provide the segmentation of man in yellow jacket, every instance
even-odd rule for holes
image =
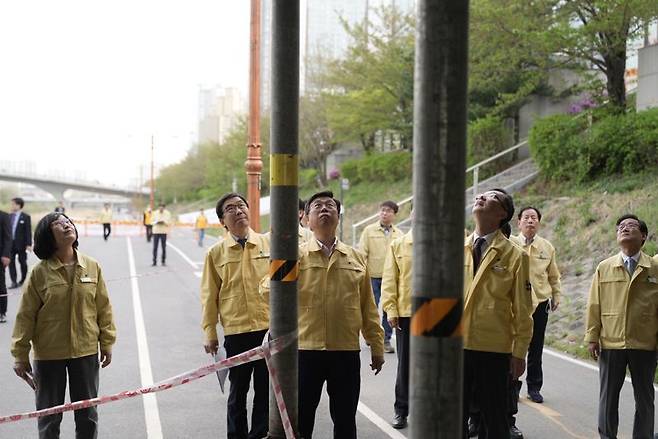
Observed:
[[[150,206],[144,211],[143,216],[143,224],[145,227],[146,236],[147,242],[151,242],[152,234],[152,219],[153,213],[151,208]]]
[[[111,225],[113,214],[112,209],[110,203],[104,203],[104,206],[100,214],[100,221],[103,227],[103,237],[106,242],[111,234]]]
[[[300,246],[299,271],[299,427],[301,438],[311,439],[314,426],[315,415],[325,381],[329,395],[331,417],[334,423],[334,439],[356,439],[356,415],[360,391],[360,331],[371,349],[371,368],[377,374],[381,369],[384,362],[383,351],[383,332],[372,293],[367,267],[362,254],[336,239],[336,230],[339,220],[340,202],[334,198],[332,192],[327,191],[313,194],[306,205],[306,211],[314,238]]]
[[[412,229],[401,237],[394,240],[389,247],[385,261],[382,282],[382,309],[386,314],[390,325],[396,332],[396,347],[398,360],[395,389],[394,418],[391,426],[400,430],[406,426],[409,409],[408,397],[409,393],[409,360],[410,344],[409,329],[411,313],[411,302],[413,239]]]
[[[522,247],[529,254],[530,268],[530,281],[532,285],[534,310],[533,317],[533,335],[528,352],[526,377],[528,398],[537,403],[543,403],[543,397],[540,392],[543,382],[542,355],[549,310],[555,311],[559,305],[561,290],[560,274],[557,266],[554,247],[550,242],[537,234],[540,227],[542,215],[538,207],[526,206],[519,210],[517,217],[520,233],[516,236],[512,237],[512,241]],[[520,389],[520,381],[516,385]]]
[[[195,221],[195,229],[197,233],[199,247],[203,247],[203,242],[205,235],[205,230],[208,226],[208,221],[203,209],[200,209],[199,215],[197,217]]]
[[[630,371],[636,405],[633,432],[633,438],[654,438],[654,390],[653,383],[656,367],[656,350],[658,346],[658,262],[641,251],[648,234],[647,224],[636,216],[627,214],[619,218],[616,223],[616,236],[621,252],[601,262],[598,266],[593,278],[587,306],[586,340],[591,356],[599,362],[600,387],[598,425],[599,434],[603,438],[617,438],[619,394],[625,379],[627,367]]]
[[[529,282],[528,255],[509,240],[509,222],[515,213],[512,197],[501,189],[493,189],[477,196],[472,210],[476,231],[465,239],[464,252],[464,311],[462,320],[464,341],[464,396],[463,425],[464,439],[468,436],[469,405],[472,397],[481,412],[482,426],[490,438],[510,438],[510,427],[508,421],[508,401],[510,378],[515,380],[524,373],[526,353],[532,336],[532,307],[531,286]]]
[[[245,197],[236,193],[229,193],[222,196],[217,203],[216,212],[220,222],[228,231],[226,238],[211,247],[206,255],[201,287],[202,325],[205,335],[205,352],[215,354],[219,346],[217,324],[221,323],[224,333],[224,347],[229,358],[261,345],[269,325],[269,304],[267,296],[259,294],[258,283],[269,271],[269,239],[249,228],[249,207]],[[229,438],[259,439],[267,436],[268,431],[269,377],[264,359],[231,368],[229,372],[230,388],[227,411],[227,434]],[[253,374],[254,398],[250,429],[248,429],[246,400]]]
[[[167,237],[172,221],[171,213],[165,208],[165,204],[161,203],[158,209],[153,213],[152,220],[153,226],[152,230],[153,242],[153,255],[152,266],[156,266],[158,249],[159,242],[161,247],[161,264],[164,266],[166,262],[166,243]]]
[[[395,216],[399,210],[398,205],[394,202],[389,200],[381,203],[379,213],[379,221],[365,227],[360,237],[359,248],[366,257],[367,267],[371,277],[371,283],[376,305],[379,306],[381,293],[382,275],[384,267],[384,262],[389,245],[393,240],[402,236],[403,232],[394,225]],[[384,351],[392,354],[394,350],[390,342],[392,334],[392,329],[388,322],[386,313],[382,312],[382,325],[384,329]]]

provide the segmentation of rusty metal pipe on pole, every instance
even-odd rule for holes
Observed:
[[[250,37],[250,64],[249,87],[249,112],[247,158],[245,165],[247,180],[247,198],[250,209],[250,225],[253,230],[260,232],[260,194],[262,166],[260,136],[260,42],[261,31],[260,27],[261,5],[260,0],[251,0]]]
[[[154,208],[154,190],[155,192],[154,181],[154,137],[152,134],[151,139],[151,152],[150,175],[150,186],[149,205],[152,211]]]
[[[270,142],[271,146],[270,169],[271,220],[270,273],[270,332],[274,338],[298,331],[297,286],[298,262],[298,196],[299,140],[298,136],[299,92],[299,0],[277,0],[272,3],[272,43],[271,88],[272,92]],[[298,345],[296,341],[272,359],[275,367],[292,426],[297,433],[298,381]],[[269,438],[282,439],[286,437],[275,398],[271,391],[269,415]]]
[[[466,131],[468,16],[468,0],[419,0],[417,7],[416,48],[415,56],[413,188],[415,196],[413,238],[413,278],[411,334],[410,395],[410,439],[453,439],[462,437],[462,411],[463,347],[461,331],[463,272],[463,244]]]

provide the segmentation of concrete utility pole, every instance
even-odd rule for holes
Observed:
[[[463,246],[467,86],[468,0],[418,0],[417,11],[414,110],[414,173],[415,215],[414,226],[412,315],[411,324],[410,403],[410,439],[460,438],[462,429],[462,375],[463,347],[461,331],[463,272]]]
[[[247,198],[250,209],[250,225],[253,230],[260,232],[260,187],[262,166],[260,136],[260,27],[261,5],[260,0],[251,0],[250,39],[250,63],[249,114],[247,156],[245,164],[247,179]]]
[[[272,337],[276,338],[298,330],[297,288],[298,264],[298,166],[299,60],[299,0],[277,0],[272,3],[271,127],[270,188],[271,203],[270,330]],[[297,432],[298,370],[297,340],[273,359],[293,429]],[[269,438],[281,439],[286,437],[275,398],[271,391],[269,415]]]
[[[151,139],[151,152],[150,175],[150,188],[149,205],[152,211],[154,208],[154,189],[155,191],[154,182],[154,137],[152,134]]]

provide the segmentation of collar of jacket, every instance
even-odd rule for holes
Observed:
[[[258,243],[255,238],[256,232],[255,232],[250,228],[249,227],[247,239],[245,245],[250,244],[253,246],[257,246]],[[229,232],[228,235],[227,239],[227,243],[229,247],[240,246],[240,245],[234,237],[232,233]]]
[[[348,246],[341,241],[337,239],[335,248],[334,250],[342,253],[346,255],[348,254]],[[309,241],[308,246],[308,251],[310,252],[314,252],[321,251],[320,245],[318,244],[317,239],[313,239]]]
[[[651,264],[651,258],[642,251],[640,251],[640,257],[637,266],[640,266],[646,268],[650,268]],[[625,269],[626,269],[623,258],[622,253],[620,251],[614,265],[616,267],[621,267]]]
[[[508,240],[502,233],[499,228],[495,233],[492,240],[487,243],[487,249],[484,256],[482,254],[484,262],[484,258],[491,248],[498,248],[502,245]],[[473,232],[466,237],[464,243],[464,247],[468,247],[472,252],[473,238],[475,233]]]
[[[59,268],[64,267],[64,264],[58,259],[56,255],[54,255],[46,261],[50,269],[54,270],[58,270]],[[85,270],[87,267],[87,262],[85,256],[81,254],[76,250],[74,250],[76,257],[77,262],[76,265],[81,267]]]

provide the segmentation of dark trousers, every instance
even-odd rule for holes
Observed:
[[[166,259],[166,244],[167,234],[153,234],[153,264],[155,264],[157,260],[158,243],[161,243],[162,252],[161,257],[161,261],[164,263]]]
[[[103,234],[104,240],[107,240],[111,233],[111,224],[109,223],[103,223]]]
[[[377,307],[379,306],[381,295],[381,290],[382,278],[371,278],[371,283],[374,296]],[[386,313],[382,311],[382,326],[384,330],[384,338],[385,342],[389,342],[392,336],[392,329],[388,322]]]
[[[598,428],[601,439],[616,439],[617,435],[619,418],[618,411],[620,392],[624,382],[627,366],[630,372],[635,402],[635,411],[633,433],[633,439],[652,439],[654,435],[654,394],[653,381],[656,369],[656,351],[651,351],[626,349],[628,350],[604,349],[601,353],[599,359],[600,391],[598,422]]]
[[[230,388],[227,407],[227,439],[260,439],[266,437],[268,432],[269,400],[269,376],[264,359],[231,368],[229,372]],[[224,346],[228,357],[234,356],[249,350],[262,344],[266,330],[230,335],[225,336]],[[247,417],[247,396],[253,374],[254,397],[250,431],[248,428]],[[155,234],[156,239],[159,234]]]
[[[534,390],[538,391],[541,390],[543,383],[542,358],[544,343],[545,332],[547,324],[550,305],[549,300],[539,303],[533,314],[533,334],[529,348],[527,358],[527,374],[526,379],[528,391]]]
[[[496,353],[468,350],[464,350],[464,380],[463,395],[470,395],[480,411],[481,420],[479,438],[496,439],[509,439],[508,408],[510,361],[510,354]],[[463,415],[463,438],[468,438],[468,423],[470,398],[464,398]]]
[[[7,291],[5,277],[5,267],[0,261],[0,314],[6,314],[7,310],[7,295],[6,297]]]
[[[152,225],[145,225],[146,231],[146,238],[147,242],[151,242],[152,234]]]
[[[36,406],[37,410],[63,404],[65,399],[66,384],[68,375],[70,400],[73,402],[97,397],[99,384],[99,369],[98,354],[79,358],[63,360],[34,360],[34,375],[37,387],[36,394]],[[96,407],[91,407],[74,411],[76,439],[97,439],[97,428],[98,416]],[[62,413],[38,418],[39,439],[56,439],[60,437],[60,425],[62,418]]]
[[[324,383],[327,382],[327,392],[329,396],[330,413],[334,426],[334,439],[357,439],[356,415],[360,392],[360,357],[358,351],[321,351],[299,350],[299,431],[302,439],[312,439],[316,410],[320,400]]]
[[[409,373],[410,351],[410,338],[409,333],[410,317],[400,317],[398,321],[400,329],[396,329],[396,348],[398,360],[396,381],[395,388],[395,398],[394,409],[396,414],[403,416],[408,416],[409,406],[408,400],[409,398]]]
[[[25,281],[27,273],[27,254],[25,248],[19,249],[14,247],[11,252],[9,268],[10,277],[13,284],[17,283],[17,273],[15,261],[17,255],[20,266],[21,270],[21,278],[20,283],[23,283]]]

